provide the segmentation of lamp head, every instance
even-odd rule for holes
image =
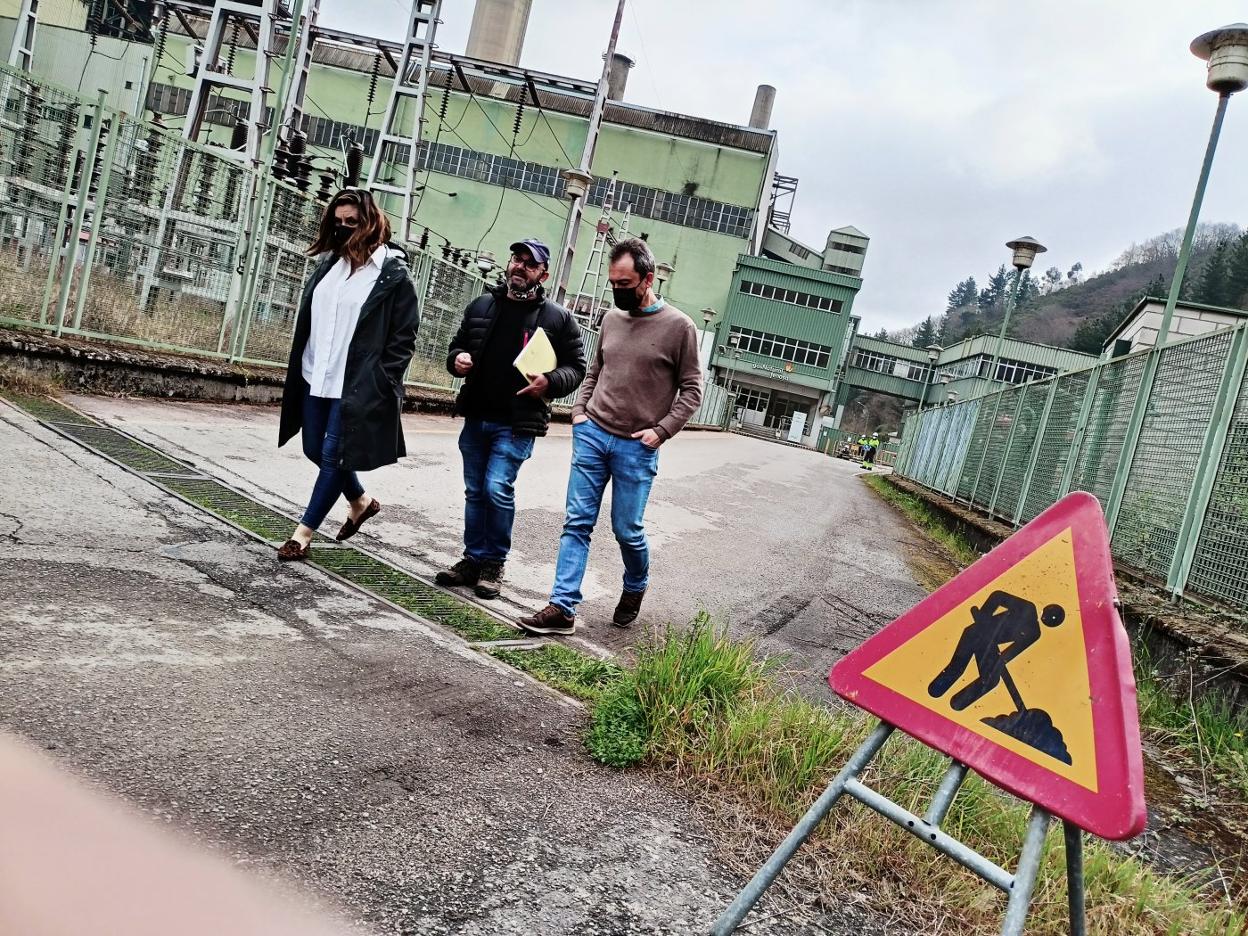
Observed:
[[[1222,94],[1233,94],[1248,87],[1248,23],[1235,23],[1206,33],[1193,40],[1190,47],[1192,53],[1208,63],[1206,82],[1208,88]]]
[[[1023,270],[1031,267],[1037,254],[1046,252],[1047,248],[1042,245],[1032,237],[1024,236],[1009,242],[1005,245],[1013,251],[1012,264],[1016,269]]]

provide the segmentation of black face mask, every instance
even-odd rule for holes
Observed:
[[[336,224],[333,229],[331,237],[332,243],[335,248],[340,248],[344,246],[356,229],[340,224]]]
[[[613,287],[613,300],[615,305],[622,310],[628,312],[634,312],[641,308],[642,299],[637,294],[636,288],[629,288]]]

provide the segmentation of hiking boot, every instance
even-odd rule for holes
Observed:
[[[446,587],[463,586],[475,586],[479,579],[481,568],[477,563],[466,558],[461,560],[448,570],[438,572],[435,578],[436,584]]]
[[[479,575],[474,591],[478,597],[486,599],[494,599],[500,596],[504,564],[500,562],[483,562],[479,568]]]
[[[638,616],[642,601],[645,594],[645,590],[637,592],[623,591],[613,614],[612,623],[619,627],[627,627],[633,623]]]
[[[549,603],[545,608],[532,615],[521,618],[517,622],[522,629],[529,633],[538,634],[571,635],[575,632],[577,624],[575,615],[567,615],[561,608]]]

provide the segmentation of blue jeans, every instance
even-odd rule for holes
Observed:
[[[309,503],[301,521],[306,526],[314,530],[318,528],[340,495],[352,502],[362,496],[364,490],[355,472],[343,471],[339,466],[341,439],[341,400],[318,397],[305,392],[303,411],[302,443],[305,456],[320,468]]]
[[[521,466],[533,453],[534,437],[514,436],[510,425],[467,418],[459,439],[459,447],[462,454],[465,485],[465,506],[464,557],[474,562],[505,562],[510,550],[515,516],[514,483]]]
[[[643,524],[644,513],[651,487],[658,468],[658,451],[643,444],[639,439],[623,438],[608,433],[590,419],[573,427],[573,456],[567,492],[566,517],[560,544],[554,584],[550,601],[570,616],[582,600],[581,586],[587,564],[591,536],[598,517],[607,482],[612,482],[612,529],[619,544],[624,565],[623,589],[630,592],[643,592],[648,586],[649,550]]]

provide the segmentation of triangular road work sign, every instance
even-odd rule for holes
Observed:
[[[1056,504],[840,661],[828,676],[832,689],[847,700],[966,765],[1008,791],[1105,839],[1125,839],[1142,832],[1146,819],[1136,696],[1127,636],[1118,615],[1108,536],[1099,503],[1092,495],[1076,491]]]

